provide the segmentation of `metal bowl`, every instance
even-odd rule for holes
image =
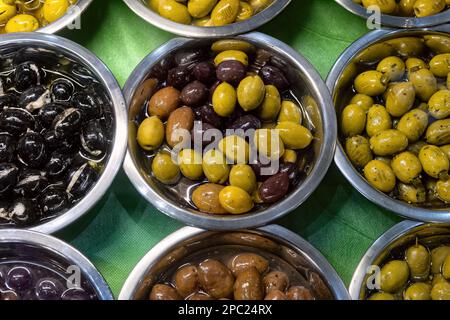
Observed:
[[[266,9],[247,20],[220,27],[202,27],[177,23],[163,17],[153,11],[140,0],[124,0],[128,7],[143,19],[149,23],[161,29],[184,37],[203,38],[225,37],[245,33],[254,30],[270,21],[283,11],[285,7],[289,4],[291,0],[276,0]]]
[[[27,230],[8,229],[4,229],[0,231],[0,244],[1,260],[6,258],[6,261],[26,261],[30,259],[37,263],[41,263],[45,267],[69,277],[73,274],[74,270],[79,270],[81,278],[91,285],[99,300],[114,300],[112,292],[102,276],[91,262],[77,250],[68,244],[49,235]]]
[[[443,34],[448,36],[450,29],[450,25],[443,25],[429,29],[399,30],[376,30],[364,36],[355,42],[348,48],[344,52],[336,62],[329,74],[327,80],[327,85],[331,92],[338,114],[343,97],[343,92],[348,92],[355,75],[358,56],[362,51],[373,45],[377,45],[387,40],[402,37],[414,35],[435,34]],[[387,210],[394,212],[402,216],[415,220],[431,222],[450,222],[450,209],[428,209],[410,205],[405,202],[394,199],[372,187],[361,174],[357,171],[348,158],[343,148],[342,144],[338,141],[335,157],[335,162],[342,173],[353,186],[363,195],[368,199]],[[379,57],[371,57],[376,61]]]
[[[381,25],[399,28],[418,28],[425,27],[434,26],[447,23],[450,21],[450,10],[447,10],[432,16],[419,18],[415,17],[404,17],[396,16],[385,14],[381,14]],[[352,0],[334,0],[339,4],[350,12],[366,19],[370,18],[372,15],[372,13],[367,11],[368,10],[361,5],[356,3]]]
[[[154,247],[144,256],[133,270],[126,281],[119,295],[118,300],[147,299],[150,288],[159,280],[161,275],[168,269],[177,267],[185,263],[190,256],[202,250],[203,259],[210,252],[217,250],[221,246],[238,245],[243,246],[243,250],[248,249],[271,253],[288,263],[307,279],[310,273],[314,273],[319,276],[327,287],[333,298],[339,300],[348,300],[349,296],[346,287],[336,272],[319,251],[298,235],[278,225],[271,225],[254,230],[243,230],[232,232],[213,232],[190,227],[185,227],[171,234]]]
[[[110,71],[93,53],[73,42],[57,36],[33,32],[35,33],[20,33],[1,35],[0,40],[0,56],[12,53],[16,54],[21,53],[31,60],[35,57],[50,61],[55,58],[55,63],[77,63],[89,71],[102,85],[111,102],[114,119],[114,127],[110,130],[114,130],[113,139],[108,159],[103,172],[91,190],[69,210],[53,219],[28,229],[44,233],[53,233],[63,228],[78,219],[92,208],[101,198],[110,186],[121,166],[126,149],[126,138],[127,126],[125,104],[120,87]]]
[[[125,159],[124,170],[135,187],[147,201],[151,203],[159,210],[171,217],[179,220],[188,225],[195,226],[206,229],[225,230],[248,228],[264,225],[283,216],[296,208],[306,200],[317,187],[329,168],[333,155],[337,131],[337,127],[335,114],[331,108],[332,104],[329,92],[320,76],[310,63],[293,49],[281,42],[271,37],[261,33],[252,33],[236,37],[250,42],[259,47],[275,53],[287,63],[286,72],[296,86],[293,91],[305,106],[316,130],[313,148],[314,158],[309,174],[299,186],[281,201],[265,209],[260,209],[249,214],[239,215],[214,216],[202,213],[182,204],[179,199],[169,195],[148,173],[140,160],[140,151],[136,141],[136,126],[134,122],[134,116],[148,96],[148,91],[144,82],[153,66],[168,54],[182,48],[196,47],[212,40],[189,39],[179,38],[171,40],[148,55],[136,68],[130,76],[124,87],[124,91],[129,111],[129,128],[128,151]]]
[[[421,244],[436,246],[443,244],[450,244],[450,224],[424,224],[419,222],[407,221],[403,221],[390,229],[376,240],[363,257],[354,273],[349,287],[349,291],[352,299],[357,300],[366,298],[367,294],[367,282],[368,278],[373,272],[371,267],[380,265],[390,254],[394,250],[398,249],[403,251],[407,246],[415,244],[417,238]]]

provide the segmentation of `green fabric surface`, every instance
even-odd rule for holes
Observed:
[[[121,170],[109,191],[90,213],[81,220],[57,235],[75,246],[90,258],[107,280],[116,297],[130,272],[145,253],[168,234],[180,228],[182,224],[165,216],[141,198]],[[275,222],[287,227],[305,238],[323,253],[348,285],[359,260],[374,240],[401,219],[369,202],[350,185],[333,164],[321,185],[303,205],[283,219]],[[73,40],[93,51],[104,61],[122,85],[137,64],[154,49],[174,36],[150,25],[130,11],[121,0],[96,0],[81,18],[81,30],[63,31],[61,35]],[[285,42],[296,49],[314,64],[324,79],[334,62],[346,47],[368,31],[364,20],[349,13],[331,0],[293,0],[288,8],[273,21],[259,30]]]

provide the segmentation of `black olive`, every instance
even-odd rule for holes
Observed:
[[[4,108],[11,107],[16,107],[18,102],[17,96],[15,94],[7,93],[6,94],[0,95],[0,110],[3,110]]]
[[[98,177],[98,173],[87,163],[86,163],[81,166],[74,169],[69,175],[66,191],[72,198],[78,199],[86,195],[96,181]]]
[[[10,205],[8,210],[10,218],[19,226],[29,226],[38,220],[41,214],[39,207],[31,200],[24,198],[18,198]]]
[[[5,194],[9,191],[15,186],[17,179],[18,172],[18,168],[15,164],[11,163],[0,163],[0,195],[4,195]]]
[[[168,55],[156,63],[150,73],[149,77],[152,78],[156,78],[161,81],[163,81],[167,78],[167,74],[169,70],[175,66],[175,63],[173,55]]]
[[[70,136],[66,138],[57,137],[56,134],[55,130],[49,129],[51,130],[48,130],[43,133],[43,137],[45,141],[46,146],[48,150],[58,150],[67,152],[71,150],[76,149],[75,148],[77,144],[77,140],[74,136]]]
[[[94,120],[88,122],[83,128],[80,137],[81,145],[84,150],[91,155],[98,157],[104,154],[106,150],[107,139],[104,133],[105,131],[99,120]]]
[[[53,82],[50,90],[53,101],[61,101],[65,102],[70,100],[73,94],[74,90],[74,86],[72,82],[66,79],[62,78],[63,79],[58,79]]]
[[[33,198],[41,192],[45,188],[48,183],[46,178],[40,170],[34,170],[26,169],[19,174],[16,185],[14,188],[14,192],[22,197]]]
[[[21,134],[25,132],[29,129],[34,129],[35,124],[35,120],[33,115],[25,109],[17,108],[5,108],[0,114],[0,128],[12,134]]]
[[[44,215],[59,213],[67,207],[68,201],[67,193],[62,189],[54,186],[50,186],[44,190],[41,194],[39,198],[39,205]]]
[[[15,87],[18,91],[22,91],[27,89],[32,86],[40,84],[41,80],[41,75],[42,71],[35,63],[31,62],[24,62],[17,66],[14,73],[14,79]]]
[[[45,167],[45,171],[47,176],[50,178],[55,178],[60,176],[64,174],[69,167],[72,161],[71,155],[66,152],[62,152],[57,150],[52,153],[50,158],[48,162]]]
[[[187,67],[181,66],[179,66],[169,70],[167,78],[167,84],[168,86],[172,86],[180,90],[185,86],[191,81],[191,70]]]
[[[49,90],[42,86],[36,86],[28,89],[23,92],[20,97],[18,102],[18,106],[32,112],[41,108],[46,104],[51,102],[50,94]]]
[[[84,119],[87,120],[98,118],[101,112],[99,105],[93,95],[83,92],[78,92],[73,95],[71,102],[74,107],[81,111]]]
[[[65,110],[65,106],[61,104],[57,103],[48,103],[40,109],[38,114],[38,118],[44,127],[45,125],[46,129],[51,127],[55,118]]]
[[[41,135],[35,132],[31,131],[28,132],[20,138],[17,149],[18,159],[25,165],[29,167],[35,168],[39,168],[46,162],[47,158],[47,153],[45,143],[45,141]]]
[[[188,66],[198,62],[206,59],[207,55],[206,51],[202,48],[192,48],[190,49],[178,51],[175,55],[174,59],[176,64],[179,66]]]
[[[79,109],[75,108],[68,108],[62,113],[57,116],[54,120],[53,124],[53,128],[55,131],[57,137],[64,138],[77,133],[80,131],[82,124],[82,114]]]
[[[6,133],[0,133],[0,162],[9,162],[13,159],[16,145],[15,140],[10,134]]]

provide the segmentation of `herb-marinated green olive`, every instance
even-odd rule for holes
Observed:
[[[391,166],[392,159],[391,157],[387,157],[377,156],[373,159],[381,161],[385,163],[389,166]]]
[[[371,96],[376,96],[380,95],[384,93],[387,87],[389,80],[388,76],[381,73],[382,72],[372,70],[361,73],[357,76],[354,83],[355,88],[358,93],[365,94]]]
[[[342,112],[341,117],[341,129],[344,136],[349,137],[360,134],[364,131],[366,123],[366,113],[363,108],[355,104],[352,104],[345,107]]]
[[[430,70],[426,69],[419,69],[421,70],[414,71],[409,73],[409,80],[413,85],[415,89],[417,96],[423,101],[428,101],[433,94],[438,90],[437,85],[437,81],[434,75]]]
[[[137,141],[141,147],[145,150],[150,151],[155,150],[160,147],[164,140],[164,126],[161,120],[155,116],[151,116],[153,117],[146,118],[139,126],[137,133]]]
[[[253,208],[254,204],[252,199],[250,195],[244,190],[238,187],[232,186],[226,186],[219,194],[219,199],[220,203],[225,210],[232,214],[241,214],[249,212]]]
[[[432,288],[430,284],[420,282],[418,283],[414,283],[407,288],[403,294],[404,300],[430,300],[431,298],[431,288]]]
[[[158,13],[163,17],[178,23],[185,24],[190,24],[192,20],[188,10],[187,6],[182,3],[178,2],[174,0],[159,0]]]
[[[433,57],[429,63],[430,69],[431,72],[437,77],[447,77],[450,71],[450,53],[446,53],[444,54],[440,54]]]
[[[397,4],[395,0],[362,0],[362,3],[365,8],[367,8],[371,6],[375,6],[378,7],[381,12],[382,13],[386,14],[390,14],[394,13],[397,9]]]
[[[237,92],[237,96],[239,104],[244,111],[248,111],[253,110],[259,107],[263,101],[265,96],[265,91],[266,89],[263,81],[260,77],[256,75],[257,76],[248,76],[241,81],[238,87]]]
[[[238,0],[219,0],[219,1],[212,11],[211,14],[211,18],[213,22],[214,26],[222,26],[233,23],[236,19],[239,13],[239,9],[240,1]]]
[[[405,150],[408,145],[408,140],[405,134],[395,129],[389,129],[378,133],[370,138],[370,145],[372,150],[374,154],[381,156],[385,156],[392,155],[401,151]]]
[[[450,119],[442,119],[444,120],[439,120],[434,122],[430,125],[429,126],[426,132],[426,141],[431,144],[437,145],[441,145],[450,144]]]
[[[193,149],[184,149],[180,151],[178,159],[181,172],[185,177],[191,180],[198,180],[203,177],[202,160],[202,155]]]
[[[249,165],[239,164],[233,166],[230,172],[229,178],[229,182],[231,186],[235,186],[245,190],[248,194],[252,194],[255,190],[257,186],[257,182],[255,174],[251,167]]]
[[[386,109],[392,116],[396,117],[400,117],[410,110],[413,105],[415,101],[415,91],[414,87],[411,83],[407,82],[401,82],[403,83],[398,83],[392,86],[391,90],[388,91],[386,97]]]
[[[408,265],[405,261],[395,260],[391,260],[384,265],[381,269],[380,274],[380,286],[382,291],[389,293],[394,293],[398,291],[404,287],[408,280],[409,276],[409,269]]]
[[[203,166],[203,171],[207,179],[212,183],[217,183],[221,184],[225,183],[228,179],[230,170],[230,166],[227,163],[225,156],[220,151],[215,149],[211,149],[206,152],[203,157],[203,161],[202,168]]]
[[[310,145],[313,139],[312,133],[305,127],[299,124],[292,122],[281,122],[277,124],[276,129],[279,130],[279,134],[283,142],[285,147],[291,149],[295,150],[300,149],[304,149]]]
[[[403,132],[407,137],[409,142],[413,143],[419,140],[419,139],[423,134],[427,128],[428,124],[428,116],[426,112],[420,109],[413,109],[402,116],[397,125],[397,130]]]
[[[393,171],[390,166],[383,162],[379,160],[371,160],[364,168],[364,175],[368,182],[377,189],[383,192],[387,193],[393,191],[395,187],[396,180],[395,175]]]
[[[283,100],[281,104],[281,109],[278,116],[278,122],[290,121],[291,122],[299,123],[301,124],[303,119],[301,110],[297,104],[292,101],[288,100]]]
[[[404,183],[408,184],[412,182],[419,177],[422,170],[422,166],[417,156],[410,152],[406,151],[401,153],[397,155],[392,159],[391,166],[397,178]]]
[[[442,35],[432,34],[428,35],[424,35],[423,37],[427,46],[428,47],[433,51],[439,54],[442,53],[449,53],[450,51],[450,37]],[[447,1],[447,5],[450,5],[449,1]]]
[[[436,93],[432,95],[428,102],[428,109],[430,113],[434,118],[439,119],[443,119],[449,116],[450,114],[450,90],[444,89],[446,90],[440,90],[436,92]]]
[[[154,158],[152,162],[152,172],[156,179],[165,184],[173,184],[177,182],[180,175],[180,170],[178,166],[172,161],[171,155],[165,152],[159,152]]]
[[[440,246],[435,248],[431,251],[431,271],[434,275],[435,274],[441,273],[441,269],[444,262],[447,256],[450,255],[450,246]]]
[[[363,167],[373,159],[372,150],[371,152],[370,145],[368,139],[362,136],[357,135],[346,139],[345,146],[345,150],[351,162],[356,166]]]
[[[385,301],[392,300],[396,300],[394,295],[393,295],[389,293],[381,292],[377,292],[373,294],[367,299],[370,300],[378,300]]]
[[[436,284],[432,287],[431,294],[431,299],[434,300],[450,300],[450,283],[448,282],[441,282]]]
[[[417,17],[425,17],[434,15],[442,11],[446,7],[446,3],[445,0],[417,0],[414,4],[414,12]]]
[[[441,271],[443,276],[446,280],[450,280],[450,253],[445,259],[442,265],[442,269]]]
[[[398,3],[398,14],[401,16],[406,16],[404,17],[410,16],[414,16],[414,2],[417,0],[400,0]]]
[[[374,101],[373,98],[367,95],[363,94],[357,94],[353,96],[354,97],[350,100],[350,104],[355,104],[361,107],[367,112],[368,112],[370,108],[374,105]]]
[[[371,137],[380,132],[392,128],[392,122],[391,118],[389,114],[386,110],[384,106],[375,104],[368,110],[367,116],[366,131],[369,137]]]
[[[280,94],[278,90],[275,86],[271,85],[267,85],[265,88],[265,96],[263,101],[261,105],[258,110],[258,114],[261,120],[266,121],[274,121],[277,117],[280,111],[281,107],[281,101]]]
[[[441,180],[437,181],[436,186],[436,194],[438,198],[446,203],[450,203],[450,179],[445,179],[447,180]]]
[[[408,203],[418,204],[426,201],[426,191],[424,186],[420,184],[416,185],[400,183],[398,183],[398,187],[397,185],[399,196],[398,194],[399,198],[400,199]]]
[[[212,99],[212,102],[214,110],[217,114],[223,117],[230,116],[233,112],[235,108],[237,100],[237,95],[234,87],[227,83],[224,82],[217,86],[217,87],[214,91]]]
[[[449,160],[447,156],[439,147],[432,145],[428,145],[423,147],[419,153],[419,159],[425,172],[430,176],[434,178],[440,178],[448,176],[449,164]]]
[[[228,50],[220,52],[214,59],[214,64],[217,66],[221,64],[222,62],[226,61],[233,60],[241,62],[244,66],[248,66],[248,57],[246,53],[242,51],[238,50]]]
[[[225,155],[227,159],[233,163],[242,164],[248,163],[249,155],[249,146],[247,142],[242,137],[235,135],[231,135],[224,138],[220,141],[218,146],[220,151]]]
[[[192,200],[196,207],[202,212],[214,214],[226,214],[227,212],[220,204],[219,199],[219,195],[220,191],[225,187],[217,184],[210,183],[206,183],[201,185],[195,189],[192,195]]]
[[[409,73],[422,69],[428,69],[428,66],[426,62],[422,59],[415,57],[411,57],[407,59],[405,63],[407,68],[408,72]]]
[[[253,253],[242,253],[235,256],[231,259],[227,265],[234,275],[237,276],[241,272],[245,270],[253,267],[261,274],[266,273],[269,268],[269,261],[260,255]]]
[[[394,56],[389,56],[391,57],[387,57],[380,61],[378,65],[376,70],[388,76],[389,80],[392,81],[399,81],[404,75],[406,68],[405,64],[401,58]]]
[[[419,244],[415,244],[407,249],[405,253],[405,259],[409,267],[411,280],[412,279],[416,281],[424,280],[428,277],[430,270],[430,262],[431,260],[429,250],[423,246]]]
[[[397,54],[398,55],[404,58],[422,56],[426,48],[424,44],[423,39],[416,37],[401,37],[385,41],[394,48]]]

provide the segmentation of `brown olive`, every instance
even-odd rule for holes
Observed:
[[[188,297],[187,300],[194,301],[201,301],[214,300],[213,298],[208,295],[204,293],[195,293]]]
[[[181,92],[180,98],[183,103],[188,106],[200,106],[205,102],[208,97],[208,88],[204,84],[199,81],[195,80],[185,86]]]
[[[264,299],[265,300],[288,300],[288,299],[285,293],[279,290],[275,289],[267,293]]]
[[[192,294],[197,291],[199,283],[198,282],[198,278],[197,267],[192,265],[185,265],[177,270],[173,278],[173,283],[180,296],[184,297],[184,298]]]
[[[235,276],[236,276],[241,272],[249,268],[253,267],[257,269],[259,273],[264,274],[268,270],[269,266],[269,262],[263,257],[257,254],[251,253],[241,253],[232,258],[229,262],[228,266]]]
[[[264,288],[265,286],[266,293],[268,293],[273,290],[284,291],[285,291],[289,284],[289,279],[286,273],[279,271],[273,271],[264,276],[263,280]]]
[[[310,290],[306,288],[303,286],[291,286],[286,293],[288,300],[314,300],[314,297]]]
[[[289,177],[287,173],[284,172],[274,175],[265,181],[264,181],[259,191],[261,199],[266,203],[273,203],[278,201],[284,197],[287,193],[289,188]]]
[[[218,261],[213,259],[207,259],[199,264],[198,269],[198,276],[201,288],[212,297],[217,299],[230,297],[232,295],[233,291],[234,278],[231,272],[225,265]]]
[[[264,297],[264,290],[261,275],[255,267],[251,267],[246,269],[239,273],[236,279],[234,286],[234,300],[262,300]]]
[[[163,284],[156,284],[152,289],[150,294],[149,297],[150,300],[182,300],[182,298],[174,288],[170,286]]]
[[[153,115],[158,116],[161,120],[165,120],[170,114],[174,110],[179,107],[180,101],[180,92],[173,87],[165,87],[154,94],[150,100],[148,106],[148,113],[153,116]]]

